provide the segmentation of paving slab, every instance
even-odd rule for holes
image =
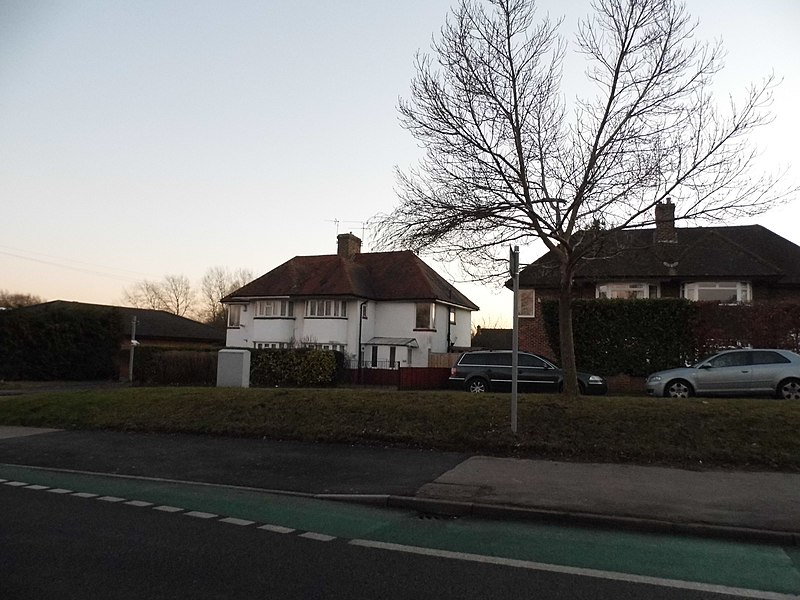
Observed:
[[[696,523],[800,533],[800,474],[764,472],[691,471],[671,468],[610,464],[595,464],[485,457],[479,456],[470,458],[419,489],[417,497],[460,502],[501,505],[546,510],[660,520],[681,523]]]
[[[10,426],[0,426],[0,439],[7,439],[30,436],[61,431],[57,429]]]

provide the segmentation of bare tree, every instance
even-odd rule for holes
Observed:
[[[225,311],[220,299],[246,284],[254,278],[249,270],[243,269],[232,271],[226,267],[216,266],[208,269],[201,280],[200,290],[202,307],[200,311],[200,317],[206,324],[225,328]]]
[[[185,316],[191,312],[195,302],[194,291],[188,278],[183,275],[167,275],[159,282],[145,280],[135,284],[132,288],[123,290],[123,296],[125,301],[132,306],[166,311],[181,316]]]
[[[38,296],[32,294],[14,293],[9,292],[6,290],[0,290],[0,308],[4,309],[17,308],[41,303],[45,301]]]
[[[653,224],[653,206],[669,197],[676,199],[676,220],[720,219],[755,214],[797,190],[777,187],[783,174],[751,176],[757,152],[748,141],[748,133],[772,120],[768,110],[775,81],[772,75],[747,90],[741,101],[720,110],[711,92],[713,80],[722,67],[722,48],[695,41],[696,22],[691,21],[682,4],[673,0],[593,0],[594,14],[580,23],[575,40],[577,51],[586,61],[586,94],[569,105],[562,92],[562,62],[568,46],[558,32],[560,21],[536,20],[534,0],[462,0],[433,42],[432,55],[418,54],[410,100],[400,102],[401,123],[427,151],[418,168],[398,173],[399,208],[379,217],[377,239],[381,247],[406,247],[458,262],[475,281],[500,276],[506,271],[507,244],[541,241],[558,257],[561,358],[566,371],[565,394],[577,394],[571,312],[572,284],[576,267],[618,231]]]
[[[123,300],[128,304],[137,308],[142,308],[158,310],[165,310],[165,304],[160,283],[148,280],[144,280],[134,284],[132,287],[123,289]]]

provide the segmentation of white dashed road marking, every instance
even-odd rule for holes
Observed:
[[[323,534],[312,532],[305,532],[307,533],[300,534],[299,538],[300,537],[317,541],[326,542],[333,541],[336,537]]]
[[[287,534],[296,531],[296,530],[292,528],[275,525],[266,524],[258,527],[258,528],[263,530],[275,533]]]
[[[97,498],[97,500],[114,503],[119,502],[123,502],[127,499],[113,496],[102,496]]]
[[[37,485],[30,485],[25,488],[25,489],[34,490],[45,490],[49,489],[49,486]]]
[[[167,505],[159,505],[161,506],[156,506],[152,509],[156,510],[169,513],[174,513],[181,512],[185,509],[181,508]]]
[[[240,526],[247,526],[252,525],[256,522],[237,518],[230,517],[226,517],[219,520],[221,522],[235,525]]]
[[[60,488],[51,488],[47,490],[47,491],[51,493],[60,494],[71,494],[74,492],[71,490]]]
[[[15,481],[8,481],[4,483],[6,485],[14,487],[23,487],[29,485],[25,482]]]
[[[184,515],[204,519],[209,519],[216,518],[220,515],[205,512],[197,511],[188,511]]]
[[[71,495],[83,498],[95,498],[99,496],[100,495],[92,493],[84,492],[77,492]]]
[[[154,503],[150,502],[143,501],[137,500],[132,500],[125,502],[125,504],[137,507],[149,507],[154,506]]]

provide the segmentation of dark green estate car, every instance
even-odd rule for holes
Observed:
[[[449,380],[451,387],[477,393],[492,391],[510,391],[512,380],[512,351],[472,351],[463,353],[452,368]],[[563,371],[545,358],[531,353],[518,352],[518,388],[520,392],[559,392],[563,386]],[[578,382],[581,394],[603,395],[607,393],[608,387],[604,377],[578,372]]]

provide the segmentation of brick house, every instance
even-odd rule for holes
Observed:
[[[675,226],[675,206],[668,201],[655,206],[655,228],[621,231],[607,240],[594,256],[579,265],[574,278],[574,297],[578,299],[599,298],[685,298],[696,301],[717,301],[723,303],[752,303],[786,301],[800,302],[800,247],[760,225],[684,228]],[[520,272],[520,348],[550,356],[554,354],[548,343],[539,307],[542,300],[558,298],[558,262],[553,253],[548,252]]]

